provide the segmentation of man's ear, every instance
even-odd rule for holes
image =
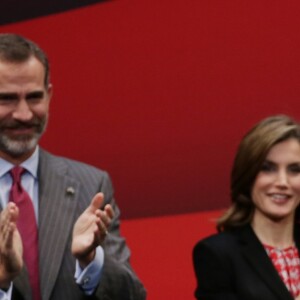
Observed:
[[[49,83],[47,88],[48,100],[50,101],[52,97],[53,91],[53,85],[50,83]]]

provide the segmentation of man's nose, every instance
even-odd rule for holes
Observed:
[[[30,107],[27,102],[26,99],[20,99],[16,104],[15,108],[13,112],[13,118],[20,121],[27,121],[31,119],[33,115],[33,114]]]

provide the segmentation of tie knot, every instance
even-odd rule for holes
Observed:
[[[16,166],[10,170],[10,173],[12,177],[13,181],[13,183],[20,183],[20,180],[21,176],[25,171],[24,167]]]

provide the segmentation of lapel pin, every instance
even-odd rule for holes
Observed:
[[[75,193],[75,189],[73,187],[69,187],[66,189],[66,193],[69,195],[74,195]]]

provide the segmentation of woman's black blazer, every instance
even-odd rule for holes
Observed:
[[[220,233],[209,237],[197,243],[193,251],[193,260],[197,281],[197,287],[195,293],[196,298],[200,300],[294,300],[289,292],[267,254],[263,246],[257,238],[250,225],[246,225],[233,230]],[[297,236],[296,243],[299,250],[299,234],[294,234]],[[299,233],[299,229],[294,232]]]

